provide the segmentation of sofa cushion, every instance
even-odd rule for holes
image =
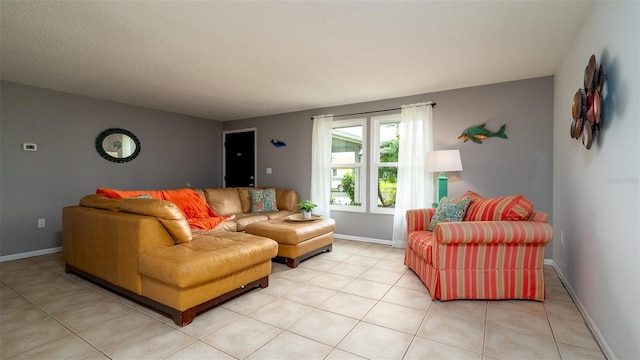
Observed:
[[[278,245],[274,240],[249,234],[221,232],[212,231],[202,235],[196,235],[191,242],[174,246],[161,248],[149,251],[140,256],[139,265],[139,270],[141,274],[180,288],[185,288],[194,286],[227,276],[265,261],[267,261],[276,256]]]
[[[262,189],[258,190],[254,189],[249,189],[249,193],[251,198],[251,213],[258,213],[273,212],[278,210],[276,200],[276,193],[275,189],[271,188],[269,189]]]
[[[242,206],[242,213],[249,213],[251,210],[251,198],[249,192],[250,188],[244,187],[240,187],[235,189],[239,190],[238,191],[238,195],[239,195]]]
[[[235,188],[222,188],[220,189],[204,189],[204,193],[208,203],[215,213],[219,215],[229,215],[242,213],[243,211],[238,192]]]
[[[213,230],[218,230],[218,227],[228,220],[232,220],[236,215],[229,215],[227,216],[212,217],[197,219],[189,219],[187,220],[189,224],[190,228],[194,229]]]
[[[297,205],[300,201],[299,197],[296,191],[291,189],[276,189],[276,195],[277,207],[279,210],[298,211]]]
[[[192,240],[192,234],[188,223],[180,209],[174,204],[166,200],[154,199],[143,199],[145,198],[135,199],[125,199],[121,201],[120,211],[134,214],[150,216],[155,216],[171,235],[176,243],[184,243]]]
[[[472,191],[467,191],[462,197],[471,197],[471,201],[464,219],[466,221],[502,221],[507,220],[520,221],[527,220],[533,211],[533,203],[522,195],[507,196],[492,198],[486,198]]]
[[[459,222],[463,220],[467,211],[467,209],[471,201],[471,197],[465,197],[461,199],[456,199],[445,197],[443,197],[440,202],[427,228],[428,231],[432,231],[437,224],[443,222]]]

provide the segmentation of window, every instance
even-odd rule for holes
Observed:
[[[372,144],[370,193],[371,212],[380,213],[393,213],[395,205],[395,197],[397,186],[399,135],[400,114],[372,117]]]
[[[367,208],[365,202],[366,196],[366,169],[365,165],[366,145],[365,139],[366,129],[366,119],[353,119],[355,120],[339,121],[334,123],[332,134],[331,179],[331,201],[332,209],[352,211],[363,211]]]
[[[331,210],[337,210],[365,212],[369,203],[368,211],[372,213],[392,214],[394,210],[397,184],[399,138],[398,131],[400,120],[400,114],[395,114],[334,122],[332,133],[331,196]],[[367,145],[367,130],[370,126],[371,130],[369,137],[372,146]]]

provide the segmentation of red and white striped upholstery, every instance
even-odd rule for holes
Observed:
[[[471,221],[438,223],[433,232],[425,231],[436,209],[414,209],[406,212],[407,230],[407,245],[405,257],[405,264],[416,273],[428,288],[434,300],[473,299],[526,299],[542,301],[545,299],[545,289],[543,267],[545,245],[553,239],[553,231],[551,225],[547,224],[547,214],[543,212],[533,212],[527,221]]]

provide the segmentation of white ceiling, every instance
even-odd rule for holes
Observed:
[[[553,75],[591,2],[560,1],[508,2],[485,1],[343,2],[310,1],[306,2],[108,1],[2,1],[0,5],[1,19],[1,76],[4,80],[222,121],[382,99],[522,79]]]

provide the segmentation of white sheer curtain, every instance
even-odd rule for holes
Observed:
[[[401,119],[399,130],[399,145],[397,187],[393,231],[393,247],[406,247],[406,227],[405,214],[408,209],[429,207],[433,200],[433,178],[426,168],[426,154],[433,149],[432,138],[432,106],[428,102],[402,106]]]
[[[311,195],[310,200],[319,206],[313,211],[325,217],[330,217],[330,206],[331,186],[330,182],[331,176],[331,156],[333,115],[322,115],[313,117],[312,152]]]

